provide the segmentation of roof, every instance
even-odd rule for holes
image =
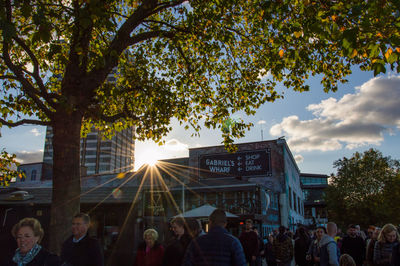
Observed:
[[[93,188],[83,188],[81,194],[81,203],[91,203],[95,204],[100,202],[108,204],[115,203],[131,203],[134,199],[138,188],[130,186],[125,186],[120,188],[105,187]],[[28,203],[31,204],[50,204],[52,196],[52,188],[26,188],[28,187],[22,189],[30,194],[29,195],[33,196],[32,198],[24,200],[9,200],[9,199],[13,192],[18,191],[18,189],[11,190],[0,193],[0,204],[5,205],[23,205]]]
[[[237,190],[248,189],[263,185],[257,183],[249,182],[244,180],[240,180],[235,178],[217,178],[211,179],[201,179],[198,181],[192,181],[189,183],[185,184],[185,189],[194,190],[199,191],[197,192],[203,191],[218,190],[220,189],[226,191],[233,191]],[[179,185],[171,188],[170,190],[181,190],[183,186]]]

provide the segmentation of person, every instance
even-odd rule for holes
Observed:
[[[144,231],[143,235],[144,243],[139,244],[136,257],[135,264],[137,266],[161,266],[164,253],[164,248],[161,244],[157,242],[158,238],[158,234],[156,230],[152,229],[148,229]]]
[[[375,227],[373,234],[368,234],[370,235],[370,239],[368,239],[366,252],[366,256],[365,265],[368,266],[374,266],[373,260],[374,248],[376,242],[378,238],[381,228],[377,227]]]
[[[258,255],[259,251],[259,243],[257,234],[252,230],[253,226],[253,221],[250,219],[246,219],[245,222],[245,230],[240,234],[239,239],[243,247],[246,259],[250,266],[254,266],[256,263],[256,259]]]
[[[186,224],[187,229],[189,234],[192,238],[192,239],[197,237],[200,235],[201,235],[205,234],[201,226],[201,222],[196,219],[192,218],[191,219],[187,219]]]
[[[246,266],[246,261],[244,251],[240,242],[237,238],[233,236],[225,229],[227,222],[225,210],[220,209],[215,209],[209,217],[210,227],[209,232],[194,239],[188,247],[182,266],[201,266],[205,265],[210,266]]]
[[[353,258],[357,265],[358,266],[362,266],[363,262],[365,258],[365,242],[363,238],[359,235],[359,228],[355,225],[351,224],[348,228],[348,233],[342,240],[341,250],[341,254],[348,254]]]
[[[340,256],[339,263],[340,266],[356,266],[356,263],[352,257],[348,254],[344,254]]]
[[[292,257],[293,259],[293,254],[294,252],[292,239],[286,234],[286,229],[283,225],[279,227],[279,232],[273,244],[274,252],[276,260],[278,266],[282,265],[283,266],[287,266],[291,265]]]
[[[64,265],[79,266],[100,266],[104,265],[103,253],[99,243],[97,239],[93,238],[88,235],[88,231],[90,223],[90,217],[85,213],[79,213],[74,216],[72,220],[72,224],[71,228],[72,234],[69,238],[65,240],[62,246],[61,253],[61,259],[64,263]]]
[[[312,241],[309,247],[306,258],[309,261],[311,261],[311,265],[318,266],[320,265],[320,250],[318,245],[324,234],[326,234],[326,228],[322,226],[317,227],[317,228],[315,232],[315,240]]]
[[[374,248],[373,263],[376,265],[390,265],[392,257],[393,250],[396,249],[399,243],[399,237],[397,229],[393,224],[386,224],[382,229],[375,244]]]
[[[311,240],[305,228],[301,227],[297,229],[297,230],[294,248],[294,254],[296,265],[303,266],[307,266],[309,265],[309,261],[307,261],[306,257],[309,246],[310,246]]]
[[[16,240],[18,248],[16,250],[14,256],[4,265],[9,266],[13,265],[40,266],[46,265],[47,266],[56,266],[61,265],[60,258],[56,255],[52,254],[40,245],[40,241],[42,240],[44,233],[40,223],[37,219],[33,218],[24,218],[14,225],[12,229],[12,234]]]
[[[181,217],[175,217],[171,222],[171,227],[174,234],[172,241],[166,246],[164,254],[163,261],[162,265],[167,266],[179,266],[182,264],[183,258],[185,254],[186,249],[192,239],[189,234],[185,228],[185,220]]]
[[[320,265],[323,266],[338,266],[339,262],[340,252],[334,239],[334,236],[335,238],[337,232],[337,228],[336,224],[332,222],[328,222],[327,225],[327,234],[323,235],[320,241],[319,242],[318,246],[320,249]]]
[[[263,240],[260,235],[258,231],[257,227],[253,226],[252,230],[257,234],[258,244],[259,249],[258,252],[256,259],[256,261],[255,265],[257,266],[261,266],[262,264],[262,257],[264,254],[264,244]]]
[[[275,235],[271,234],[268,237],[268,241],[265,245],[264,255],[268,266],[276,266],[277,264],[276,259],[275,257],[273,248],[274,236]]]

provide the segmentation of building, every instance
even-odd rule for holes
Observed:
[[[98,174],[82,177],[81,211],[90,213],[93,222],[92,233],[98,237],[104,249],[106,257],[116,260],[124,258],[124,262],[113,263],[109,265],[133,265],[131,259],[145,229],[154,227],[159,233],[161,243],[169,238],[169,222],[173,216],[206,204],[224,209],[239,217],[228,220],[228,230],[238,237],[242,229],[241,224],[247,218],[253,219],[263,237],[282,225],[294,230],[298,224],[304,223],[304,200],[300,182],[300,171],[284,138],[266,141],[237,144],[237,153],[228,153],[222,145],[218,146],[195,148],[189,150],[189,157],[176,159],[162,160],[152,167],[143,167],[134,173],[130,172],[123,174]],[[51,180],[45,179],[42,183],[29,186],[23,182],[0,192],[0,219],[11,225],[22,217],[37,217],[47,229],[48,228],[52,189]],[[82,147],[95,148],[86,150],[101,156],[102,141],[98,142],[99,138],[92,137],[82,141]],[[202,217],[206,229],[207,217]],[[85,167],[87,157],[83,155],[80,159],[85,160]],[[116,236],[120,236],[116,242]]]
[[[83,176],[106,173],[115,173],[133,171],[134,167],[134,132],[133,128],[129,128],[116,133],[111,139],[104,139],[100,131],[94,130],[87,134],[86,138],[81,138],[80,144],[81,146],[81,153],[80,157]],[[43,162],[47,165],[52,165],[53,159],[53,150],[52,141],[53,133],[51,127],[47,127],[44,151]],[[51,172],[46,171],[45,175],[45,179],[51,178]]]
[[[324,190],[328,187],[328,176],[326,175],[317,174],[301,173],[301,180],[304,197],[304,202],[305,224],[312,226],[325,225],[328,221],[326,203],[324,199],[325,194]]]
[[[42,181],[43,177],[44,167],[44,163],[42,162],[37,162],[39,163],[34,163],[22,164],[17,167],[17,171],[25,174],[20,178],[15,178],[15,180],[11,180],[12,183],[28,183],[32,184],[39,183]]]

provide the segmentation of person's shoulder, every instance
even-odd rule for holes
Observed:
[[[61,265],[61,259],[55,254],[51,252],[44,248],[41,248],[40,252],[37,255],[37,259],[40,263],[39,264],[55,266]]]

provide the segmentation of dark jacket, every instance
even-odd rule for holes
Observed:
[[[305,266],[310,264],[309,261],[306,260],[306,256],[311,242],[310,238],[301,236],[295,240],[295,249],[294,253],[295,257],[295,262],[300,266]]]
[[[41,249],[37,255],[35,256],[31,262],[26,265],[29,266],[57,266],[61,265],[61,261],[59,257],[58,256],[51,253],[42,247]],[[18,265],[12,259],[4,266],[11,266]]]
[[[219,226],[214,226],[209,230],[208,234],[200,236],[192,241],[189,246],[185,255],[183,265],[186,266],[225,266],[242,266],[246,265],[246,262],[242,246],[239,240],[233,236],[225,229]]]
[[[79,266],[103,266],[104,262],[103,253],[98,240],[87,235],[81,240],[77,243],[72,242],[73,236],[69,237],[62,245],[61,258],[62,262],[66,263],[66,265]]]
[[[365,243],[363,239],[359,236],[354,237],[346,236],[342,239],[341,254],[347,254],[351,256],[354,260],[356,262],[357,266],[361,266],[362,265],[365,258],[365,251],[366,253]]]
[[[186,249],[189,244],[191,240],[191,237],[187,234],[183,234],[179,240],[175,238],[166,246],[164,254],[162,266],[179,266],[182,264],[183,258],[185,254]]]
[[[268,266],[272,266],[276,265],[276,260],[273,249],[273,244],[271,242],[267,242],[269,243],[265,244],[264,255],[266,259]]]
[[[242,232],[239,238],[240,241],[243,247],[243,248],[245,255],[247,261],[250,262],[252,256],[258,256],[259,252],[259,243],[257,234],[253,231],[245,232],[246,231]]]
[[[146,253],[146,245],[145,243],[141,243],[138,248],[135,263],[136,266],[161,266],[164,254],[164,247],[160,244],[156,242],[153,247],[152,247],[148,253]]]

